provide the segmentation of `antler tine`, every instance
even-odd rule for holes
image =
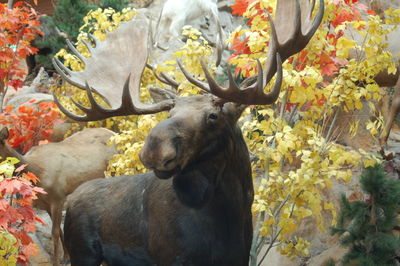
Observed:
[[[255,98],[254,99],[255,104],[260,104],[258,105],[265,104],[270,104],[276,101],[279,96],[280,90],[282,84],[283,76],[282,65],[282,61],[279,53],[276,54],[277,75],[274,87],[273,88],[269,93],[265,94],[263,91],[264,86],[253,86],[255,87],[257,92],[256,95],[259,94],[259,97]],[[262,79],[262,75],[257,81],[257,83],[262,84],[264,83],[264,79]],[[259,67],[261,67],[261,65],[259,62]],[[261,68],[260,71],[261,73]]]
[[[71,99],[74,104],[81,110],[86,113],[86,115],[80,116],[72,113],[63,106],[59,101],[56,95],[53,94],[55,101],[60,110],[68,116],[74,120],[83,122],[88,121],[95,121],[100,120],[111,117],[118,116],[123,116],[135,114],[137,115],[146,114],[150,114],[168,110],[173,107],[175,101],[171,100],[167,100],[160,102],[156,104],[144,104],[140,102],[140,89],[138,86],[134,91],[132,97],[130,92],[129,85],[132,81],[131,80],[131,76],[130,74],[125,83],[122,94],[122,100],[120,108],[113,109],[105,108],[98,104],[94,97],[92,90],[87,82],[85,88],[91,106],[92,107],[88,108],[75,101]]]
[[[82,121],[94,121],[116,116],[151,114],[167,110],[173,107],[175,101],[171,100],[167,100],[154,104],[144,104],[140,102],[140,82],[143,71],[146,65],[148,54],[148,39],[147,18],[142,14],[138,13],[132,21],[122,23],[115,31],[106,33],[106,39],[101,42],[88,33],[89,42],[84,40],[83,42],[91,53],[91,58],[83,58],[71,43],[68,43],[72,51],[85,63],[85,67],[83,71],[79,72],[72,71],[67,68],[56,58],[52,62],[63,79],[80,88],[85,89],[90,103],[90,107],[86,107],[74,101],[74,104],[87,115],[80,116],[72,113],[62,106],[55,96],[56,103],[65,114],[75,120]],[[95,99],[93,93],[98,93],[110,106],[110,108],[105,108],[98,104]],[[133,89],[132,96],[129,90],[129,86]],[[93,41],[96,47],[90,46]]]
[[[186,70],[183,66],[180,60],[177,60],[178,65],[184,75],[189,82],[203,90],[210,93],[211,92],[209,86],[206,84],[192,77]],[[202,61],[201,62],[200,60],[201,64],[203,64]]]
[[[160,75],[156,73],[155,68],[155,67],[148,63],[147,62],[146,67],[148,67],[151,71],[152,69],[153,73],[157,79],[163,83],[168,85],[176,89],[178,89],[178,88],[180,84],[175,81],[174,79],[163,72],[160,72]]]
[[[151,104],[145,104],[140,101],[140,76],[139,79],[134,79],[130,80],[130,84],[135,84],[134,87],[132,101],[132,107],[131,114],[138,114],[136,115],[145,114],[151,114],[169,110],[175,105],[175,101],[172,99],[167,99],[157,103]],[[128,94],[130,97],[130,95],[127,83],[124,89],[123,97],[122,106],[126,103],[125,102],[132,98],[128,97]]]
[[[94,98],[92,91],[88,83],[86,81],[85,91],[86,89],[87,94],[91,107],[91,108],[84,107],[84,106],[74,100],[70,97],[69,97],[72,102],[81,110],[87,114],[82,116],[74,114],[65,108],[59,101],[54,93],[53,96],[57,105],[63,113],[74,120],[84,122],[101,120],[115,115],[114,111],[115,112],[120,113],[119,108],[115,110],[111,109],[103,108],[105,107],[100,106]],[[126,89],[124,86],[124,92]],[[123,113],[118,115],[124,115]],[[129,90],[127,88],[128,92],[129,94]]]
[[[315,33],[319,26],[322,21],[324,13],[323,11],[324,9],[324,1],[322,0],[320,0],[320,8],[310,28],[306,34],[304,35],[306,39],[310,40]],[[312,3],[310,8],[308,18],[311,18],[312,12],[314,8],[315,4],[315,0],[312,0]]]
[[[324,0],[320,0],[319,10],[311,24],[310,20],[314,6],[315,0],[311,0],[311,4],[309,4],[309,0],[301,0],[302,6],[298,0],[287,0],[285,1],[278,1],[276,11],[275,20],[277,36],[279,37],[278,42],[278,51],[281,55],[283,62],[292,55],[302,50],[307,44],[316,31],[322,20],[324,12]],[[288,17],[293,17],[292,23],[287,22]],[[301,13],[306,11],[305,15]],[[289,13],[294,11],[294,14]],[[309,8],[305,7],[307,4]]]
[[[240,92],[239,88],[234,80],[230,70],[228,70],[229,86],[229,88],[227,89],[220,86],[218,84],[213,78],[208,70],[207,66],[206,65],[203,61],[204,60],[200,60],[201,65],[206,78],[209,85],[209,92],[221,98],[225,99],[230,100],[230,96],[233,92],[237,93],[241,93]]]
[[[223,44],[223,32],[222,27],[219,21],[219,19],[217,19],[217,25],[218,31],[217,38],[216,42],[217,52],[216,66],[219,66],[221,62],[222,58],[222,54],[224,49]]]
[[[88,33],[89,38],[92,40],[96,47],[98,45],[98,41],[95,36],[90,33]]]
[[[202,62],[202,67],[208,82],[209,82],[210,86],[211,93],[227,101],[229,101],[244,104],[257,104],[261,105],[270,104],[276,101],[279,95],[280,90],[282,83],[282,75],[283,77],[282,64],[281,59],[279,54],[276,54],[277,73],[277,77],[272,91],[266,94],[263,91],[264,86],[265,88],[264,81],[265,81],[262,69],[262,66],[259,60],[257,60],[258,70],[257,79],[256,83],[249,86],[244,89],[241,89],[234,80],[234,79],[230,71],[228,71],[229,84],[229,88],[224,88],[218,85],[212,77],[207,69],[206,65]]]
[[[271,29],[271,38],[267,62],[266,65],[270,64],[272,67],[268,67],[266,70],[266,75],[263,74],[261,63],[257,60],[258,69],[257,82],[245,88],[240,88],[234,80],[232,73],[228,70],[229,88],[224,88],[218,85],[209,72],[205,63],[201,60],[201,65],[209,85],[210,92],[215,95],[226,100],[243,104],[269,104],[275,101],[279,94],[282,79],[281,56],[276,52],[278,45],[278,40],[273,21],[270,17],[269,21]],[[266,94],[262,90],[270,80],[277,70],[278,70],[277,80],[273,89],[270,93]],[[184,72],[182,66],[181,69],[187,79],[196,85],[198,81],[194,79],[195,82],[192,82],[193,77]],[[274,60],[274,64],[270,63]],[[181,66],[179,60],[178,63]]]
[[[161,80],[159,76],[158,79],[164,83],[169,85],[175,88],[176,90],[179,86],[179,83],[178,83],[173,79],[169,76],[164,73],[165,72],[160,72],[160,74],[162,78]],[[159,75],[155,74],[156,77]]]
[[[53,65],[62,78],[66,80],[66,81],[74,86],[79,87],[77,88],[85,89],[85,86],[76,81],[71,78],[73,72],[66,67],[65,67],[63,63],[61,63],[59,59],[56,57],[55,56],[52,60]]]
[[[271,31],[271,35],[269,49],[263,72],[260,62],[257,62],[258,68],[257,81],[253,84],[249,86],[243,87],[236,84],[230,72],[228,72],[229,82],[229,88],[224,88],[219,86],[209,73],[204,63],[202,61],[202,67],[208,82],[210,91],[215,95],[226,100],[242,104],[270,104],[278,98],[282,81],[282,63],[292,55],[300,51],[306,46],[318,27],[322,20],[324,11],[324,0],[320,0],[319,10],[311,24],[310,22],[315,0],[312,0],[309,10],[304,10],[306,15],[302,17],[302,10],[299,0],[278,0],[275,18],[275,24],[269,14],[268,14]],[[270,81],[276,72],[277,76],[274,87],[270,93],[266,94],[262,91]],[[203,89],[204,86],[199,86],[198,83],[193,81],[191,76],[184,72],[185,77],[191,82]],[[288,17],[293,19],[288,22]],[[301,0],[305,2],[311,0]]]
[[[85,62],[85,58],[86,59],[83,55],[82,56],[79,52],[71,42],[69,39],[66,39],[66,42],[69,48],[73,53],[73,54],[77,56],[79,60],[82,60],[80,61]]]
[[[271,32],[270,43],[266,61],[263,73],[265,79],[263,83],[264,88],[272,78],[275,73],[276,69],[276,64],[275,66],[276,61],[275,56],[279,51],[278,35],[277,34],[274,22],[271,17],[270,14],[266,14],[268,15]]]
[[[91,54],[92,54],[94,49],[93,48],[90,43],[89,43],[85,40],[81,39],[83,40],[81,40],[82,42],[87,48],[90,53]]]
[[[77,121],[84,122],[89,120],[86,120],[86,116],[81,116],[74,114],[65,108],[60,102],[58,98],[54,92],[53,94],[54,100],[56,104],[61,111],[62,112],[69,117],[74,120]],[[69,98],[71,98],[70,96]]]
[[[271,27],[271,41],[267,58],[264,70],[265,84],[267,84],[276,72],[276,67],[274,55],[279,52],[282,62],[283,62],[291,56],[302,50],[308,43],[316,31],[322,20],[324,12],[324,0],[320,0],[320,4],[318,12],[314,20],[310,25],[306,25],[310,20],[315,4],[315,0],[310,0],[313,2],[309,6],[308,10],[304,10],[300,7],[307,5],[304,3],[309,3],[309,0],[301,0],[303,4],[301,6],[299,0],[286,0],[284,1],[278,1],[275,16],[275,21],[274,23],[269,14],[268,15]],[[288,16],[294,18],[291,23],[287,21]],[[305,16],[301,12],[303,11],[307,12]]]

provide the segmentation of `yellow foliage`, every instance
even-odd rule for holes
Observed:
[[[0,265],[9,266],[13,265],[17,265],[17,258],[19,254],[18,248],[16,244],[17,244],[17,240],[13,235],[1,228],[0,229]]]
[[[114,156],[109,163],[106,175],[117,175],[142,173],[147,171],[142,164],[139,158],[139,153],[150,130],[159,122],[167,118],[167,113],[159,113],[154,115],[132,116],[129,122],[125,121],[123,126],[119,123],[119,134],[111,140],[117,145],[117,149],[123,153]],[[187,71],[196,75],[199,80],[205,80],[199,59],[206,60],[213,52],[207,41],[203,38],[198,30],[190,27],[185,27],[182,34],[188,37],[186,44],[173,55],[181,60]],[[172,77],[180,84],[177,93],[184,96],[192,94],[197,94],[201,91],[186,80],[177,65],[175,60],[165,62],[161,65],[155,65],[157,73],[161,71]],[[143,101],[150,100],[150,96],[145,88],[150,84],[160,88],[167,86],[156,79],[151,71],[146,70],[142,78],[141,90]]]
[[[119,133],[111,139],[110,145],[115,144],[120,153],[114,156],[109,162],[106,175],[110,176],[142,173],[146,171],[139,158],[139,152],[143,145],[145,138],[153,127],[160,121],[164,120],[167,116],[164,112],[160,114],[111,118],[98,122],[91,122],[87,123],[86,127],[98,127],[103,126]],[[131,20],[137,12],[133,9],[125,9],[120,13],[110,9],[99,9],[90,11],[84,18],[84,24],[81,29],[76,46],[78,51],[85,56],[89,58],[90,54],[82,41],[90,42],[87,33],[91,33],[95,37],[100,40],[105,40],[106,36],[106,31],[113,31],[123,22]],[[191,27],[185,27],[182,34],[188,37],[187,42],[182,48],[175,52],[174,56],[181,59],[183,64],[188,71],[196,75],[199,80],[204,80],[203,73],[199,59],[205,60],[214,53],[212,49],[199,31]],[[180,85],[177,92],[182,95],[197,94],[200,90],[187,81],[177,66],[176,60],[164,62],[162,65],[155,65],[156,72],[162,71],[175,79]],[[167,86],[155,78],[153,72],[146,68],[142,76],[141,91],[141,97],[143,101],[152,101],[146,86],[151,85],[161,88]],[[85,92],[66,83],[62,88],[57,89],[57,94],[71,95],[74,100],[85,106],[91,106]],[[70,68],[74,71],[81,71],[84,66],[75,55],[69,54],[66,50],[62,50],[56,55],[64,60],[64,65]],[[60,97],[61,103],[75,113],[82,114],[82,111],[77,108],[71,101],[64,97]],[[95,95],[95,99],[105,107],[107,105],[99,95]],[[66,134],[70,134],[80,129],[80,126],[76,125]],[[211,66],[211,72],[216,70]]]
[[[333,142],[330,125],[333,116],[341,109],[347,111],[361,109],[366,101],[378,101],[381,96],[381,90],[372,78],[378,73],[387,69],[389,73],[395,72],[396,68],[391,55],[386,49],[386,36],[394,29],[400,18],[400,11],[387,10],[388,18],[383,22],[379,16],[368,15],[367,20],[357,20],[344,23],[336,27],[328,26],[335,18],[336,2],[329,0],[325,0],[325,15],[321,26],[305,49],[303,55],[308,65],[301,69],[294,67],[294,61],[299,60],[300,54],[294,55],[292,60],[283,65],[283,84],[278,103],[270,107],[257,106],[250,113],[255,119],[244,123],[242,129],[250,150],[256,155],[257,159],[253,163],[252,169],[264,169],[260,185],[256,187],[253,213],[262,218],[260,234],[276,240],[280,245],[281,253],[290,256],[306,256],[309,243],[294,236],[297,228],[304,218],[314,217],[319,229],[325,230],[322,220],[322,211],[331,212],[334,225],[336,217],[336,210],[331,202],[326,201],[322,192],[333,185],[332,181],[347,182],[351,180],[353,167],[373,165],[380,160],[373,155],[362,150],[353,150]],[[245,13],[244,18],[252,18],[248,29],[240,27],[234,31],[228,41],[232,43],[236,37],[246,38],[251,54],[239,55],[232,58],[231,63],[240,68],[251,65],[248,75],[252,75],[256,66],[254,59],[258,58],[261,62],[265,62],[268,50],[267,44],[270,34],[269,24],[262,19],[257,6],[274,9],[276,1],[257,0],[252,2]],[[319,61],[322,50],[327,54],[334,52],[339,60],[343,60],[337,72],[330,81],[324,83],[322,69]],[[383,120],[380,116],[362,126],[358,121],[350,128],[353,136],[359,127],[364,126],[376,137],[382,130]],[[336,42],[333,38],[326,38],[331,33],[337,33],[352,32],[339,37]],[[357,35],[364,37],[364,43],[358,43],[351,37]],[[349,60],[349,53],[355,53],[355,58]],[[289,109],[284,108],[290,103]]]

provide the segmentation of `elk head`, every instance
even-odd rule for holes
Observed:
[[[324,1],[320,0],[319,10],[313,21],[311,17],[314,6],[314,0],[310,5],[309,0],[279,0],[276,12],[276,27],[270,17],[271,35],[269,51],[264,69],[258,61],[258,74],[250,78],[255,82],[245,82],[240,85],[236,84],[231,73],[229,73],[229,87],[225,88],[219,86],[211,76],[204,62],[202,65],[208,84],[196,80],[185,70],[179,61],[178,64],[186,78],[192,83],[204,90],[207,94],[187,97],[177,97],[152,104],[144,104],[139,101],[140,77],[146,64],[147,52],[147,29],[144,23],[137,18],[133,22],[126,23],[114,32],[107,35],[107,41],[120,50],[103,49],[107,46],[96,43],[96,48],[92,48],[92,62],[87,62],[84,72],[73,72],[67,69],[58,61],[54,62],[61,75],[73,84],[86,89],[92,108],[76,105],[87,114],[82,117],[71,113],[62,106],[56,98],[56,102],[62,111],[75,120],[82,121],[98,120],[113,116],[136,114],[149,114],[169,110],[170,117],[157,125],[150,132],[140,153],[140,159],[146,167],[154,171],[157,177],[164,179],[174,177],[174,187],[180,199],[193,207],[200,207],[211,194],[214,181],[203,177],[204,173],[191,173],[191,182],[179,182],[194,165],[199,165],[222,150],[233,153],[235,144],[233,136],[237,130],[236,122],[244,108],[250,104],[266,105],[275,102],[279,95],[282,79],[282,62],[305,47],[317,29],[323,17]],[[112,91],[121,97],[121,104],[109,109],[103,108],[94,100],[91,87],[102,95]],[[113,80],[127,79],[124,86],[102,84],[96,81],[98,75]],[[117,43],[123,39],[114,37],[125,33],[128,29],[134,31],[134,38],[129,37],[134,43]],[[263,90],[277,72],[276,82],[271,92],[265,94]],[[107,67],[102,67],[95,63],[98,54],[108,58]],[[177,86],[175,81],[162,73],[159,79],[172,85]],[[120,59],[130,66],[120,71]],[[180,193],[185,190],[194,190],[198,193]],[[113,53],[120,53],[118,60],[114,60]],[[188,200],[189,194],[197,196]],[[97,86],[90,86],[93,80]]]

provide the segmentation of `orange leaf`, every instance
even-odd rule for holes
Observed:
[[[40,181],[38,177],[34,174],[30,172],[26,172],[28,173],[24,173],[22,176],[22,177],[31,182],[35,184],[39,182]]]
[[[245,11],[246,13],[247,8],[249,4],[247,0],[236,0],[236,1],[232,6],[232,15],[237,15],[242,16]]]
[[[36,99],[32,99],[28,101],[27,102],[27,103],[32,104],[37,102],[37,100]]]

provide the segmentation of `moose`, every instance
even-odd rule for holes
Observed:
[[[115,147],[106,144],[115,133],[105,128],[92,128],[86,129],[74,134],[62,141],[57,143],[49,143],[33,147],[29,152],[24,155],[20,154],[6,143],[9,133],[7,128],[3,127],[0,131],[0,156],[4,158],[9,156],[18,158],[21,164],[27,164],[26,169],[39,177],[40,181],[38,185],[46,191],[46,194],[39,195],[37,200],[34,201],[34,206],[47,211],[52,221],[52,228],[51,232],[53,243],[53,265],[59,265],[58,261],[60,254],[59,239],[63,244],[63,233],[61,230],[62,210],[67,197],[71,193],[82,183],[95,178],[104,177],[104,172],[106,169],[107,163],[116,152]]]
[[[140,153],[140,159],[151,172],[143,174],[92,180],[81,185],[72,193],[67,201],[67,210],[64,227],[66,246],[73,266],[99,265],[104,262],[109,265],[248,265],[252,236],[252,220],[251,207],[254,194],[248,150],[240,130],[236,123],[243,110],[250,104],[266,105],[274,103],[279,96],[282,79],[282,62],[305,47],[319,26],[324,12],[324,1],[320,0],[318,10],[313,19],[314,1],[281,0],[277,3],[275,24],[270,17],[271,37],[267,59],[264,68],[258,61],[258,74],[253,78],[254,82],[244,86],[238,85],[229,73],[229,88],[219,86],[208,71],[206,64],[202,61],[202,66],[207,82],[203,82],[190,75],[178,61],[179,66],[188,81],[204,90],[205,94],[164,100],[157,103],[144,103],[140,101],[140,80],[147,61],[147,29],[145,17],[138,14],[134,20],[123,24],[115,31],[107,34],[106,41],[100,42],[94,39],[95,48],[87,45],[92,54],[89,59],[77,54],[85,63],[85,71],[74,73],[55,58],[54,65],[64,79],[87,91],[91,107],[75,104],[86,114],[78,115],[69,111],[56,100],[61,110],[71,118],[80,121],[98,120],[113,116],[151,114],[169,110],[169,118],[161,122],[151,130]],[[111,107],[103,107],[94,100],[93,91],[105,97]],[[264,93],[264,89],[276,73],[276,80],[270,93]],[[124,84],[120,87],[121,78]]]

